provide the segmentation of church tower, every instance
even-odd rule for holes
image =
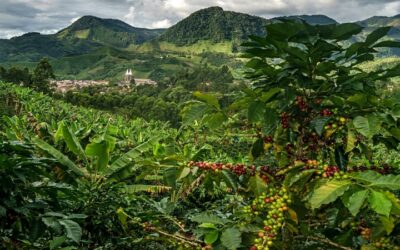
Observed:
[[[133,78],[132,70],[131,69],[127,69],[125,75],[125,82],[130,83]]]

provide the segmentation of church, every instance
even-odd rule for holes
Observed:
[[[146,85],[157,85],[157,82],[154,81],[150,79],[135,79],[132,72],[132,69],[127,69],[125,73],[124,80],[124,84],[129,84],[133,82],[135,83],[133,84],[137,86]]]
[[[132,79],[134,79],[132,72],[132,71],[131,69],[127,69],[125,75],[125,81],[126,83],[130,83]]]

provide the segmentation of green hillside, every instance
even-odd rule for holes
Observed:
[[[389,17],[381,16],[374,16],[370,18],[357,22],[359,24],[365,28],[363,32],[363,35],[358,38],[363,38],[375,29],[380,27],[391,26],[392,26],[392,28],[389,32],[388,34],[388,38],[390,38],[394,40],[400,40],[400,15],[396,15],[396,16]],[[394,48],[395,49],[390,49],[387,50],[382,53],[386,56],[396,56],[400,55],[400,49]]]
[[[375,16],[364,20],[357,23],[364,27],[365,27],[365,32],[368,32],[376,28],[387,26],[391,26],[393,27],[389,33],[388,32],[388,36],[394,39],[400,39],[400,15],[398,15],[391,17],[379,16]]]
[[[185,45],[190,45],[203,40],[209,40],[215,43],[218,43],[226,41],[240,42],[245,40],[250,35],[264,35],[265,33],[264,27],[268,22],[268,20],[263,18],[229,11],[225,11],[219,7],[210,7],[210,8],[199,10],[170,28],[160,36],[159,40],[182,46]]]
[[[66,28],[53,35],[44,35],[37,33],[30,33],[10,39],[0,39],[0,65],[5,67],[16,66],[30,68],[43,57],[48,57],[54,68],[57,77],[61,79],[120,79],[127,68],[132,68],[136,77],[161,79],[175,75],[179,70],[191,68],[206,64],[212,67],[218,67],[225,64],[232,69],[237,69],[240,44],[245,41],[249,35],[265,35],[265,25],[276,20],[276,18],[270,20],[260,17],[229,11],[225,11],[219,7],[211,7],[197,11],[168,29],[150,29],[136,28],[119,20],[111,19],[103,19],[92,16],[84,16]],[[366,29],[351,40],[356,41],[363,39],[372,31],[378,27],[393,25],[389,35],[393,39],[400,39],[400,16],[392,17],[374,17],[358,22]],[[314,25],[335,24],[335,20],[327,16],[321,15],[299,15],[285,17],[293,19],[300,19]],[[380,56],[391,56],[400,55],[400,49],[383,50]]]
[[[153,29],[155,30],[140,28],[135,28],[119,20],[111,19],[103,19],[91,16],[84,16],[75,22],[70,26],[58,32],[55,36],[61,40],[66,39],[72,39],[76,38],[81,39],[88,40],[116,47],[126,47],[132,44],[140,44],[157,37],[159,35],[165,30],[161,29]]]
[[[81,54],[85,54],[100,47],[100,44],[89,41],[76,39],[72,39],[68,41],[58,39],[53,35],[44,35],[37,33],[28,33],[22,36],[13,38],[9,40],[0,40],[0,57],[3,62],[12,62],[31,61],[35,62],[39,60],[43,57],[58,58],[68,56],[72,56]]]
[[[300,19],[301,19],[305,21],[310,24],[315,25],[321,25],[336,24],[337,22],[337,21],[325,15],[297,15],[295,16],[290,16],[287,18]]]
[[[36,62],[43,57],[47,57],[55,59],[88,54],[102,47],[107,46],[119,48],[123,48],[133,44],[141,44],[158,36],[164,30],[160,29],[153,30],[133,27],[121,21],[112,19],[103,19],[90,16],[86,16],[81,18],[68,27],[52,35],[45,35],[38,33],[28,33],[24,35],[10,39],[0,39],[0,57],[3,63],[13,63],[17,64],[23,62]]]

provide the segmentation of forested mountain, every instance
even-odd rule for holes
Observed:
[[[85,54],[100,47],[101,45],[97,43],[85,40],[73,39],[75,40],[62,40],[53,35],[44,35],[37,33],[28,33],[21,36],[8,39],[0,39],[0,54],[1,62],[31,62],[39,61],[42,57],[57,58]]]
[[[76,38],[89,40],[116,47],[126,47],[132,44],[140,44],[150,40],[156,37],[164,31],[163,29],[149,29],[132,27],[128,24],[116,19],[103,19],[92,16],[84,16],[76,21],[70,26],[60,31],[55,36],[61,40],[66,39]]]
[[[105,46],[120,48],[124,48],[132,44],[140,44],[157,37],[164,29],[153,29],[135,28],[119,20],[109,19],[103,19],[91,16],[84,16],[68,27],[55,34],[45,35],[34,32],[9,39],[0,39],[0,57],[3,62],[35,62],[41,59],[42,57],[57,58],[76,56],[86,54]]]
[[[238,43],[246,41],[249,35],[256,35],[260,36],[265,35],[265,31],[264,26],[274,20],[246,14],[229,11],[225,11],[220,7],[211,7],[197,11],[170,28],[160,36],[158,40],[172,43],[181,46],[193,44],[199,41],[205,40],[209,40],[215,43],[219,42],[230,41]],[[314,25],[336,24],[337,22],[333,19],[324,15],[299,15],[295,16],[289,16],[285,18],[300,19]]]
[[[44,35],[37,33],[30,33],[10,39],[0,39],[0,65],[7,67],[14,66],[31,67],[43,57],[48,57],[55,68],[55,74],[61,78],[119,79],[127,68],[133,68],[137,77],[155,77],[159,78],[168,77],[183,68],[193,68],[205,63],[217,66],[225,64],[230,67],[236,64],[235,53],[240,50],[240,45],[250,35],[265,35],[265,25],[275,20],[229,11],[225,11],[219,7],[211,7],[195,12],[168,29],[152,29],[136,28],[119,20],[111,19],[104,19],[92,16],[83,16],[68,27],[53,35]],[[364,31],[352,40],[356,41],[362,39],[376,28],[389,25],[394,27],[389,33],[389,37],[393,39],[400,39],[400,15],[391,17],[372,17],[357,23],[365,27]],[[298,15],[285,18],[300,19],[314,25],[320,25],[337,23],[334,19],[323,15]],[[397,49],[382,51],[389,55],[400,55]]]
[[[363,25],[361,26],[366,27],[365,31],[367,32],[379,27],[389,26],[393,27],[389,33],[388,36],[395,39],[400,39],[400,15],[396,15],[396,16],[389,17],[381,16],[375,16],[358,22],[358,24]]]
[[[266,19],[260,17],[229,11],[225,11],[219,7],[210,7],[210,8],[199,10],[170,28],[160,36],[159,40],[165,41],[179,45],[187,45],[195,43],[201,40],[210,40],[213,42],[232,41],[243,41],[250,35],[264,35],[265,33],[264,27],[269,21]]]
[[[325,15],[297,15],[295,16],[290,16],[287,18],[301,19],[305,21],[310,24],[315,25],[323,25],[339,23],[337,21]]]

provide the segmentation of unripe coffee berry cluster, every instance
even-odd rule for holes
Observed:
[[[197,167],[202,170],[207,170],[216,172],[220,172],[222,170],[228,170],[235,174],[235,175],[239,176],[243,175],[248,174],[252,176],[255,175],[256,171],[256,166],[252,165],[253,166],[248,166],[244,164],[219,163],[205,162],[197,162],[191,161],[186,165],[189,167]]]
[[[283,224],[285,211],[289,210],[288,206],[291,202],[291,200],[286,189],[287,188],[276,189],[272,187],[269,188],[267,193],[265,193],[254,199],[251,205],[244,207],[244,212],[252,215],[253,216],[259,216],[263,218],[263,230],[259,231],[253,245],[249,248],[253,250],[257,249],[268,250],[273,244],[273,242],[276,238]]]
[[[382,237],[381,238],[377,240],[374,244],[375,247],[379,249],[392,250],[400,250],[400,246],[396,245],[395,246],[392,242],[391,244],[390,238]]]
[[[328,164],[324,164],[316,160],[307,160],[306,162],[307,166],[303,167],[304,170],[315,169],[315,174],[324,178],[334,178],[332,177],[339,178],[349,178],[347,177],[349,176],[342,171],[341,172],[338,166],[329,166]]]

